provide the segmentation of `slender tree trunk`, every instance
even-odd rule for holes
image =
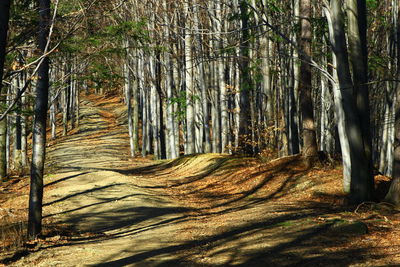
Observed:
[[[129,55],[130,52],[128,46],[129,48],[129,42],[127,41],[126,40],[125,45],[127,48],[124,68],[125,86],[125,102],[127,106],[128,131],[129,135],[129,139],[131,156],[134,157],[135,155],[135,146],[133,137],[133,133],[132,102],[132,84],[129,66],[130,62]]]
[[[171,54],[173,51],[173,46],[170,46],[169,49],[165,52],[164,57],[166,77],[165,81],[166,93],[166,126],[167,154],[167,158],[171,159],[178,158],[179,154],[176,148],[175,131],[174,103],[172,100],[173,98],[173,67],[174,69],[173,62],[171,59]],[[168,5],[167,0],[163,0],[164,14],[164,22],[167,26],[165,30],[166,40],[169,42],[171,38],[168,11]]]
[[[252,82],[250,68],[250,61],[249,44],[250,40],[249,23],[249,17],[248,8],[247,4],[245,0],[240,0],[239,3],[240,6],[242,35],[241,37],[240,50],[240,60],[241,62],[240,67],[241,71],[240,90],[240,109],[239,132],[239,151],[244,154],[249,155],[253,154],[253,149],[251,141],[251,119],[250,100],[250,96],[252,89]]]
[[[80,90],[79,92],[80,87],[77,80],[75,80],[75,112],[76,124],[76,128],[80,129],[79,128],[80,120],[79,116],[80,118]]]
[[[36,90],[35,113],[33,132],[32,153],[31,176],[29,203],[28,230],[28,239],[36,239],[41,233],[42,227],[42,211],[43,189],[43,175],[45,158],[46,136],[47,102],[48,104],[49,74],[49,61],[48,57],[45,57],[38,71],[38,77]],[[40,16],[39,37],[39,49],[44,55],[49,34],[50,16],[50,0],[39,0],[39,12]]]
[[[221,134],[221,152],[226,154],[227,148],[229,135],[228,128],[228,117],[227,100],[227,96],[225,78],[225,69],[223,47],[223,27],[222,23],[223,21],[222,12],[223,8],[220,1],[215,1],[215,19],[214,21],[215,25],[215,29],[217,33],[215,42],[216,46],[213,48],[217,49],[217,82],[220,96],[219,97],[220,101],[221,119],[220,136]]]
[[[217,85],[217,65],[214,61],[210,66],[211,68],[210,73],[211,71],[210,75],[212,78],[211,82],[213,90],[211,90],[212,98],[212,107],[211,111],[212,117],[212,135],[213,139],[212,146],[212,152],[215,153],[219,153],[221,152],[221,148],[220,127],[220,117],[221,113],[219,111],[220,104],[219,97],[219,93]]]
[[[51,132],[51,138],[54,139],[56,138],[56,111],[57,99],[51,99],[53,100],[51,104],[50,102],[50,114]]]
[[[186,99],[186,147],[185,154],[192,154],[195,152],[195,148],[194,144],[195,140],[194,123],[194,91],[193,72],[192,43],[192,39],[190,31],[190,27],[189,20],[190,21],[189,17],[191,5],[186,1],[184,2],[185,26],[185,33],[184,38],[185,46],[184,50],[185,66],[185,77]]]
[[[21,119],[21,157],[22,165],[24,168],[25,172],[25,168],[28,164],[28,158],[27,149],[28,145],[27,138],[27,116],[22,114]],[[21,103],[23,107],[26,107],[27,103],[26,94],[25,96],[25,91],[21,97]],[[23,84],[27,83],[26,82],[26,74],[27,73],[23,72]]]
[[[14,170],[16,170],[20,175],[22,172],[22,167],[21,144],[22,133],[21,122],[21,111],[22,107],[21,100],[18,100],[16,113],[15,116],[15,120],[14,141],[13,164]],[[15,78],[19,81],[17,83],[18,87],[14,88],[14,94],[17,94],[22,83],[22,73]]]
[[[133,150],[133,154],[136,155],[139,151],[139,108],[138,93],[140,90],[139,86],[140,86],[139,76],[136,76],[136,80],[135,84],[132,89],[132,94],[131,98],[132,104],[132,132]],[[138,66],[136,57],[135,59],[135,64],[136,68]]]

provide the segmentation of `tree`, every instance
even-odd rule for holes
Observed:
[[[309,58],[311,58],[311,51],[312,31],[310,18],[311,16],[311,0],[300,0],[300,26],[301,30],[299,42],[299,46],[303,53],[300,56],[301,61],[300,70],[300,79],[299,83],[300,99],[300,105],[302,117],[303,131],[303,154],[307,160],[317,156],[318,149],[316,139],[316,135],[314,122],[312,92],[312,82],[311,67],[309,63]]]
[[[251,141],[251,122],[250,99],[250,94],[252,90],[252,82],[250,68],[250,50],[249,44],[250,40],[249,19],[249,13],[247,4],[245,0],[241,0],[239,3],[240,11],[242,33],[241,37],[240,48],[240,68],[241,72],[240,87],[240,96],[239,133],[239,151],[245,154],[249,155],[253,154],[253,150]]]
[[[6,49],[7,38],[8,32],[9,14],[10,8],[10,0],[5,0],[0,2],[0,102],[5,104],[6,98],[6,92],[3,90],[7,90],[2,86]],[[0,182],[7,174],[7,169],[6,146],[7,119],[3,119],[0,123]]]
[[[357,110],[358,110],[358,118],[361,125],[363,148],[365,156],[365,171],[367,172],[367,176],[363,177],[363,180],[356,182],[364,184],[366,191],[372,193],[374,180],[373,179],[372,146],[371,141],[370,110],[368,80],[368,60],[367,37],[367,21],[366,0],[347,0],[348,33],[349,49],[349,57],[352,68],[353,87]]]
[[[392,173],[393,180],[389,189],[389,191],[384,200],[392,203],[396,205],[400,205],[400,82],[397,81],[397,84],[395,88],[395,119],[394,126],[395,134],[394,145],[393,168],[393,175]],[[395,51],[397,66],[396,76],[397,80],[400,80],[400,44],[398,43],[400,39],[400,13],[398,10],[394,17],[394,38],[396,46]]]
[[[36,98],[35,102],[32,149],[31,176],[29,202],[28,231],[28,239],[34,239],[41,234],[42,222],[43,179],[45,157],[46,139],[46,126],[49,83],[49,59],[47,55],[45,55],[48,44],[50,21],[51,23],[50,10],[50,0],[39,0],[39,23],[38,46],[42,56],[44,57],[38,70],[38,77],[36,89]]]
[[[344,181],[344,191],[350,193],[350,201],[354,203],[358,203],[372,199],[373,183],[372,174],[369,169],[369,165],[365,151],[364,144],[365,133],[363,131],[360,120],[361,113],[357,105],[353,90],[354,87],[351,75],[348,54],[344,21],[344,16],[342,10],[342,0],[331,0],[330,7],[330,35],[332,47],[336,60],[336,66],[340,92],[343,100],[336,104],[341,106],[344,112],[345,129],[346,135],[342,135],[342,138],[348,138],[348,140],[340,140],[347,143],[348,141],[351,166],[351,170],[350,181]],[[365,117],[369,114],[363,114]]]

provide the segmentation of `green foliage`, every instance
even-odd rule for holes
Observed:
[[[275,0],[268,0],[267,3],[267,10],[268,8],[269,12],[276,13],[282,13],[283,11],[278,5],[279,1]]]
[[[93,82],[94,82],[94,87],[99,89],[100,88],[113,88],[119,85],[122,79],[121,75],[120,75],[109,68],[105,65],[101,63],[93,63],[89,68],[89,73],[91,74],[86,77],[87,78]]]
[[[379,1],[377,0],[366,0],[366,3],[367,9],[376,9],[378,7],[379,3]]]
[[[390,60],[390,58],[382,56],[383,55],[370,55],[369,57],[368,64],[369,70],[377,74],[384,76],[388,75],[388,67]]]
[[[314,17],[316,18],[311,18],[312,27],[314,32],[314,35],[318,38],[324,36],[328,33],[328,23],[326,17]]]
[[[78,10],[80,10],[79,2],[69,1],[63,1],[59,4],[58,11],[58,16],[60,17],[64,17],[74,13]],[[52,10],[54,10],[54,4],[52,4]]]
[[[170,105],[177,104],[178,108],[173,114],[174,117],[180,121],[181,121],[185,120],[186,116],[186,106],[187,108],[186,99],[186,93],[185,91],[180,91],[177,97],[175,97],[169,98],[168,105]]]
[[[102,37],[110,38],[111,37],[121,41],[128,39],[131,41],[141,43],[145,43],[150,41],[149,33],[147,29],[147,20],[143,19],[139,21],[128,21],[117,24],[119,25],[114,25],[105,27],[103,32],[101,34]]]
[[[8,46],[11,47],[16,47],[28,42],[32,40],[35,36],[38,29],[39,20],[38,15],[35,9],[30,7],[29,1],[25,0],[18,0],[14,1],[11,1],[12,3],[10,11],[9,31]]]

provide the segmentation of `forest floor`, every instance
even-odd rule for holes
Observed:
[[[44,236],[34,242],[23,241],[28,195],[28,180],[24,178],[14,178],[4,184],[0,189],[1,238],[3,251],[0,255],[0,265],[15,266],[227,266],[400,266],[400,218],[398,212],[388,205],[368,203],[355,207],[344,205],[345,199],[341,191],[341,168],[333,166],[306,167],[297,155],[267,162],[257,159],[214,154],[186,156],[172,161],[153,161],[141,158],[129,159],[127,134],[119,119],[124,109],[118,98],[104,98],[91,95],[83,97],[80,127],[66,136],[49,143],[44,199]]]

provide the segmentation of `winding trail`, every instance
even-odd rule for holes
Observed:
[[[80,131],[50,146],[48,154],[48,164],[56,175],[46,176],[44,213],[45,223],[49,221],[65,224],[72,232],[83,234],[71,236],[66,243],[51,244],[15,263],[15,266],[123,266],[121,259],[137,254],[135,259],[130,259],[130,264],[135,263],[139,266],[151,266],[155,262],[164,262],[170,260],[168,254],[162,253],[150,257],[149,252],[180,243],[175,240],[176,228],[170,223],[183,219],[179,209],[173,201],[155,189],[151,190],[132,184],[142,177],[123,174],[129,172],[129,168],[149,165],[149,161],[136,162],[129,161],[126,130],[118,125],[113,109],[118,104],[108,103],[94,96],[88,96],[82,102],[82,117]]]
[[[240,266],[386,266],[390,264],[400,264],[400,246],[393,245],[393,240],[398,240],[400,230],[389,220],[375,221],[380,215],[365,212],[358,213],[348,212],[339,200],[341,169],[320,168],[309,170],[298,155],[263,163],[255,159],[213,154],[185,156],[173,161],[159,163],[141,158],[129,159],[127,131],[118,120],[124,108],[118,99],[97,97],[90,95],[82,98],[82,117],[79,131],[58,139],[48,149],[47,171],[54,174],[46,176],[44,216],[47,235],[27,254],[9,266],[61,266],[127,266],[152,267],[201,266],[205,267]],[[373,231],[366,233],[365,223],[352,223],[360,220],[367,223]],[[350,225],[350,232],[344,233],[343,225]],[[396,238],[386,239],[390,234]],[[387,228],[380,230],[385,223]]]

